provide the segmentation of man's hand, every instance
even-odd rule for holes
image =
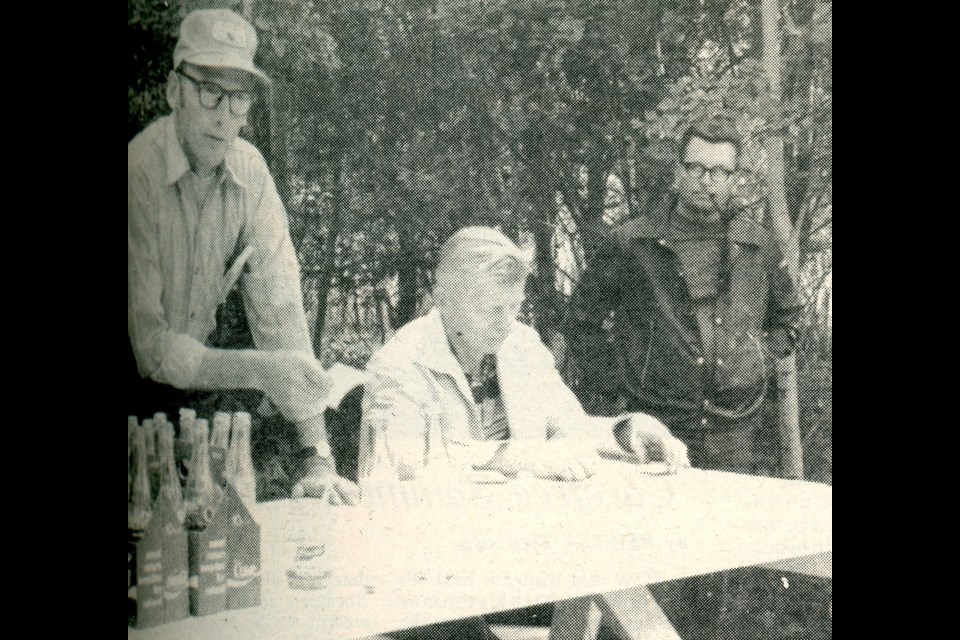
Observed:
[[[524,443],[516,441],[512,442],[498,453],[484,468],[499,471],[505,475],[513,477],[518,475],[529,474],[537,478],[571,482],[584,480],[595,474],[597,455],[581,443],[570,438],[565,438],[542,443]]]
[[[627,439],[631,451],[637,455],[641,462],[656,460],[666,462],[671,472],[675,472],[678,468],[691,466],[688,456],[686,445],[671,434],[669,430],[661,421],[654,417],[643,413],[631,413],[629,421]]]
[[[315,456],[307,461],[308,470],[305,476],[293,488],[291,498],[316,498],[325,499],[332,505],[357,505],[360,499],[360,490],[357,484],[337,475],[332,457],[323,458]]]
[[[262,390],[282,412],[286,413],[290,411],[303,412],[325,399],[332,385],[332,380],[315,358],[309,354],[297,351],[278,351],[267,354],[266,363],[262,372]]]

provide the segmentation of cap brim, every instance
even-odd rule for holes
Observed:
[[[272,83],[269,77],[263,72],[252,64],[236,57],[230,57],[224,56],[220,53],[211,53],[207,54],[199,53],[184,58],[182,62],[204,67],[241,70],[251,74],[257,80],[269,87]]]

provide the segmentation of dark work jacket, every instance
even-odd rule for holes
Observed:
[[[708,353],[701,341],[699,326],[681,263],[665,233],[644,216],[616,226],[603,228],[595,237],[597,249],[573,295],[565,329],[571,354],[582,375],[574,385],[588,411],[642,410],[662,418],[673,430],[723,429],[757,414],[767,389],[773,358],[788,355],[794,346],[802,306],[774,238],[767,228],[747,218],[734,218],[727,227],[727,257],[720,269],[727,271],[714,305],[715,353]]]

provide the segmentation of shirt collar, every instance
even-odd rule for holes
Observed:
[[[464,384],[468,388],[465,375],[459,361],[453,353],[446,331],[443,327],[443,319],[440,314],[440,310],[435,307],[423,317],[424,340],[420,344],[414,357],[417,362],[439,373],[444,373],[463,380]],[[510,348],[511,340],[516,334],[516,322],[498,350],[494,355],[495,361],[499,361],[504,350]]]
[[[175,114],[172,114],[167,121],[164,136],[166,179],[166,185],[171,186],[180,180],[190,169],[189,162],[176,134]]]
[[[165,150],[166,184],[170,186],[178,182],[190,169],[189,161],[176,134],[176,114],[171,114],[166,124],[165,139]],[[226,179],[241,188],[246,188],[246,184],[240,177],[235,142],[228,153],[223,164]]]

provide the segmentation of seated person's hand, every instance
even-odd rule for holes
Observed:
[[[562,438],[541,443],[527,443],[516,441],[512,442],[498,453],[484,468],[499,471],[507,476],[530,475],[542,479],[573,482],[585,480],[596,473],[597,454],[582,443],[572,438]]]
[[[332,380],[317,360],[309,354],[297,351],[278,351],[273,353],[263,374],[264,378],[263,391],[279,408],[296,408],[302,410],[324,400],[332,387]]]
[[[326,499],[328,503],[335,506],[346,505],[357,505],[360,499],[360,490],[357,484],[337,475],[332,458],[323,458],[315,456],[307,460],[308,470],[303,478],[293,487],[292,498],[311,498]]]
[[[641,462],[654,461],[661,461],[666,463],[672,472],[679,468],[691,466],[688,456],[686,445],[671,434],[669,430],[661,421],[654,417],[643,413],[631,413],[625,431],[617,437],[627,450],[636,454]]]

